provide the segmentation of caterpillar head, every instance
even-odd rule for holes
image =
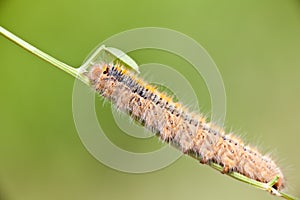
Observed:
[[[272,187],[277,190],[280,191],[284,189],[286,185],[285,180],[282,175],[281,175],[277,181]]]

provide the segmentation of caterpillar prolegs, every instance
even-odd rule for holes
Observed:
[[[223,129],[206,120],[206,118],[199,114],[194,114],[188,111],[188,109],[179,103],[174,103],[171,97],[161,92],[137,77],[130,71],[118,64],[110,64],[105,63],[101,64],[94,64],[87,73],[88,78],[92,87],[102,96],[109,100],[120,110],[128,113],[134,118],[141,122],[148,129],[159,136],[162,140],[171,143],[183,152],[193,155],[203,164],[208,164],[212,162],[223,166],[223,173],[228,173],[234,171],[254,180],[264,183],[268,183],[277,176],[280,177],[272,187],[277,190],[282,190],[285,186],[285,180],[281,170],[272,159],[267,156],[262,155],[259,151],[254,148],[244,144],[239,138],[231,134],[226,134]]]

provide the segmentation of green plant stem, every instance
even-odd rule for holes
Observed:
[[[263,183],[249,178],[239,173],[232,171],[234,172],[232,172],[225,174],[235,179],[240,181],[251,185],[262,190],[268,191],[270,193],[288,200],[300,200],[300,199],[297,198],[284,192],[276,190],[272,187],[276,183],[279,178],[279,176],[276,176],[273,180],[268,183]],[[223,167],[220,165],[212,162],[208,165],[219,172],[223,172]],[[190,156],[198,160],[202,160],[198,156],[192,153],[191,152]]]
[[[0,27],[0,33],[7,38],[26,50],[40,58],[46,61],[65,72],[73,76],[74,77],[79,79],[85,83],[88,84],[88,80],[80,74],[78,69],[72,67],[58,60],[47,54],[36,48],[30,44],[21,39],[12,33],[8,31],[1,26]],[[227,174],[227,175],[236,179],[242,182],[247,183],[251,185],[260,189],[265,190],[289,200],[296,200],[297,198],[283,192],[275,190],[275,189],[271,187],[275,184],[279,177],[275,177],[273,180],[268,183],[262,183],[249,178],[244,176],[243,175],[236,172],[232,172]],[[217,164],[211,162],[210,166],[215,169],[221,172],[223,171],[223,167]],[[190,155],[193,157],[197,159],[199,159],[194,156],[196,155]]]
[[[28,43],[18,37],[12,33],[8,31],[1,26],[0,27],[0,33],[7,38],[12,41],[16,44],[33,54],[46,61],[58,68],[75,77],[75,79],[78,75],[78,70],[54,58],[48,54],[45,53]]]

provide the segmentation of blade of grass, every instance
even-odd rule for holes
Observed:
[[[85,83],[88,84],[88,80],[83,76],[79,73],[79,70],[68,65],[54,58],[48,54],[45,53],[28,43],[23,40],[7,30],[0,26],[0,32],[2,35],[29,52],[44,60],[65,72],[73,76],[74,77],[79,79]],[[227,174],[229,176],[238,180],[242,182],[247,183],[257,188],[268,191],[269,192],[276,195],[289,200],[294,200],[298,199],[294,197],[293,196],[280,191],[275,190],[272,186],[275,184],[279,177],[278,176],[268,183],[262,183],[249,178],[244,176],[243,175],[236,172],[232,172]],[[223,167],[215,163],[211,163],[210,166],[215,169],[219,171],[223,171]],[[196,158],[195,155],[190,155],[195,158]]]
[[[15,35],[2,27],[1,25],[0,28],[0,33],[5,37],[21,47],[26,50],[38,57],[44,60],[58,68],[71,75],[76,78],[77,78],[79,74],[77,69],[66,64],[56,59],[48,54],[47,54],[28,43]]]

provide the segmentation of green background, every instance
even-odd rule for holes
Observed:
[[[74,1],[0,0],[0,25],[53,56],[73,66],[79,66],[88,54],[96,45],[114,34],[133,28],[150,26],[170,28],[181,32],[193,38],[205,48],[217,64],[224,81],[227,95],[227,107],[226,126],[227,130],[232,129],[252,144],[256,145],[265,152],[271,152],[286,174],[290,193],[300,196],[299,120],[300,116],[300,2],[296,0],[200,1],[85,1]],[[27,199],[200,199],[275,199],[277,198],[219,173],[206,166],[199,165],[195,160],[185,156],[167,168],[147,174],[133,174],[123,173],[106,167],[90,155],[81,142],[75,128],[72,115],[72,91],[74,79],[64,73],[18,47],[3,37],[0,38],[0,200]],[[197,76],[191,76],[193,70],[175,56],[167,53],[153,50],[143,50],[130,54],[138,63],[157,62],[170,65],[190,79],[191,83],[196,90],[202,110],[206,113],[210,114],[210,101],[207,89],[202,79]],[[162,147],[156,138],[145,140],[131,138],[120,131],[113,120],[109,104],[97,99],[96,107],[100,110],[98,114],[107,116],[105,120],[100,122],[113,142],[125,149],[136,152],[145,152]]]

